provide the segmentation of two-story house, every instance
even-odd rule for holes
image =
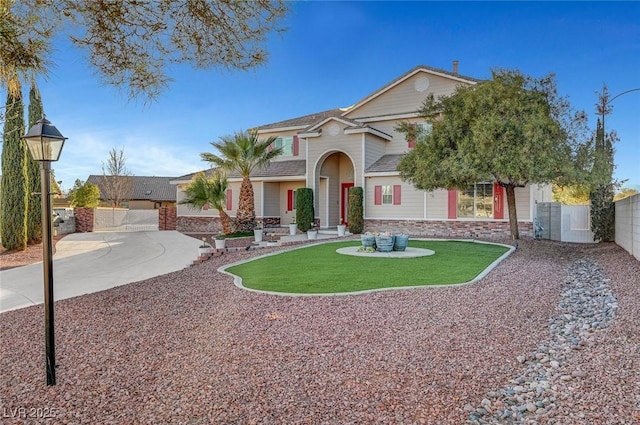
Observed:
[[[394,129],[401,122],[409,122],[427,132],[430,126],[416,112],[430,93],[436,96],[452,94],[458,85],[474,85],[478,79],[459,75],[455,61],[453,72],[422,66],[417,66],[351,106],[303,116],[254,128],[261,137],[277,136],[276,146],[283,148],[283,154],[268,167],[255,172],[251,177],[254,189],[256,215],[270,225],[287,225],[294,216],[296,188],[306,187],[313,188],[316,219],[322,228],[334,227],[348,217],[348,190],[357,185],[364,189],[365,198],[364,205],[365,229],[401,231],[414,235],[473,237],[478,236],[509,236],[507,205],[503,189],[491,181],[479,182],[463,191],[442,189],[428,192],[414,188],[410,183],[401,180],[397,167],[400,158],[413,147],[413,142]],[[536,201],[550,201],[551,192],[548,186],[531,185],[516,190],[517,211],[521,236],[531,235]],[[213,210],[194,211],[183,205],[178,205],[178,229],[185,231],[214,231],[220,228],[212,219],[218,215]],[[230,174],[227,207],[229,215],[233,216],[237,205],[241,178]],[[173,180],[178,186],[178,203],[182,198],[180,187],[188,183],[192,174]]]

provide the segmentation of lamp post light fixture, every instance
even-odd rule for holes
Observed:
[[[32,126],[23,138],[34,161],[40,162],[41,169],[42,227],[43,256],[44,294],[45,321],[46,371],[47,386],[56,385],[55,366],[54,315],[52,242],[52,229],[51,188],[50,178],[51,162],[58,160],[66,138],[44,117]]]

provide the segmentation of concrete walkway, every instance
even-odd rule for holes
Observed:
[[[53,262],[54,278],[54,300],[59,300],[95,292],[179,270],[189,266],[198,253],[197,248],[202,242],[175,231],[154,232],[107,232],[77,233],[66,236],[57,243]],[[0,312],[44,303],[43,266],[41,262],[36,264],[0,271]]]

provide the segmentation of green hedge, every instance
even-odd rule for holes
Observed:
[[[363,204],[363,191],[362,187],[352,187],[349,191],[349,213],[348,218],[349,232],[353,234],[361,234],[364,229]]]
[[[311,223],[315,222],[315,216],[313,198],[313,190],[310,188],[299,188],[296,192],[296,220],[297,226],[300,231],[305,232],[311,227]]]

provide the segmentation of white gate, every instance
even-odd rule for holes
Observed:
[[[590,206],[586,205],[572,206],[574,205],[561,205],[561,241],[566,242],[594,243],[593,237],[593,233],[591,230],[591,225]]]
[[[155,209],[142,210],[138,210],[103,208],[96,208],[94,211],[94,231],[159,231],[159,210]]]

